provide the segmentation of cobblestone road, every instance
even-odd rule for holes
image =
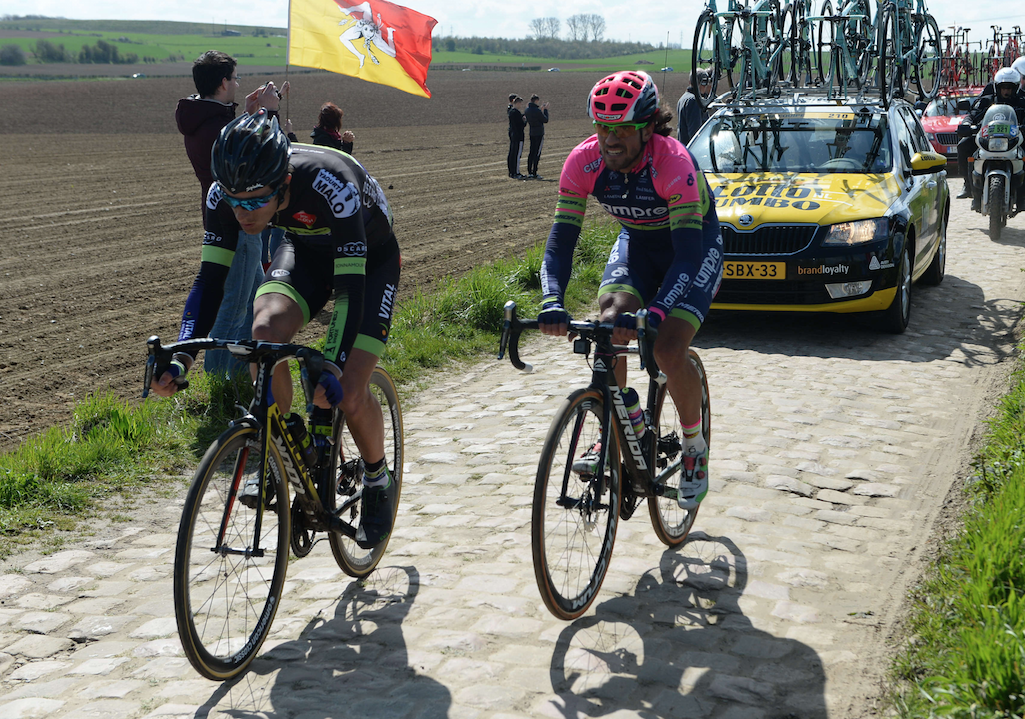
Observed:
[[[180,502],[159,502],[138,511],[116,539],[89,538],[50,556],[23,554],[7,559],[0,582],[0,717],[111,717],[436,717],[506,719],[513,717],[861,717],[874,709],[890,652],[886,642],[950,487],[958,480],[967,444],[1006,378],[1021,310],[1025,238],[1022,221],[1013,219],[1001,243],[991,242],[964,201],[954,201],[946,281],[938,288],[915,287],[911,329],[903,336],[880,335],[853,321],[837,317],[721,316],[708,323],[696,342],[708,370],[713,403],[712,488],[690,541],[672,552],[656,540],[643,509],[621,527],[605,585],[594,607],[575,624],[554,620],[541,605],[530,560],[529,517],[535,462],[551,416],[570,388],[587,379],[586,366],[559,341],[533,341],[523,351],[538,371],[524,376],[497,360],[447,375],[405,406],[408,467],[398,526],[381,569],[361,586],[340,574],[325,543],[291,566],[284,598],[269,639],[248,674],[221,685],[199,678],[182,655],[171,600],[171,568]]]

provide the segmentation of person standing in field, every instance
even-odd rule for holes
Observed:
[[[697,68],[691,72],[689,85],[687,90],[680,98],[677,104],[677,117],[678,121],[677,132],[679,142],[686,145],[695,134],[707,118],[707,113],[696,95],[695,90],[702,94],[709,90],[710,79],[705,69]]]
[[[532,95],[525,114],[525,120],[529,128],[530,147],[527,164],[528,177],[532,179],[542,179],[538,173],[538,167],[540,155],[543,145],[545,130],[544,125],[549,121],[548,102],[538,105],[539,95]]]
[[[195,59],[192,70],[196,93],[179,101],[175,113],[177,127],[184,137],[186,151],[201,186],[201,210],[204,214],[204,229],[206,222],[204,206],[213,180],[211,169],[211,149],[222,128],[234,119],[237,106],[235,99],[239,83],[236,60],[222,51],[210,50]],[[250,339],[253,319],[253,302],[257,287],[263,279],[263,241],[260,235],[249,235],[241,230],[224,287],[224,295],[214,324],[210,331],[211,336],[232,339]],[[246,97],[246,111],[253,112],[261,106],[276,114],[279,106],[279,95],[273,83],[267,83]],[[204,363],[205,372],[231,375],[247,369],[237,364],[227,350],[208,352]]]
[[[332,102],[326,102],[321,108],[317,125],[310,134],[314,144],[318,145],[332,147],[352,155],[354,143],[354,134],[347,130],[342,132],[342,119],[344,115],[344,111]]]
[[[523,99],[514,93],[509,95],[509,104],[507,108],[507,114],[509,122],[509,127],[508,131],[510,144],[507,159],[508,172],[510,179],[523,179],[519,171],[519,165],[522,154],[524,139],[524,128],[526,120],[522,111]]]

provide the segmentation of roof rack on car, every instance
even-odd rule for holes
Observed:
[[[832,102],[838,105],[879,104],[888,109],[891,100],[904,98],[894,98],[885,93],[881,93],[877,87],[867,87],[857,90],[848,91],[844,88],[823,85],[807,86],[791,86],[782,83],[771,91],[764,89],[739,91],[735,88],[716,97],[709,105],[709,111],[723,107],[738,105],[743,106],[821,104]]]

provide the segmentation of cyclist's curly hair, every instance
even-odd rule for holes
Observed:
[[[673,132],[671,124],[674,117],[673,113],[666,105],[660,105],[656,110],[652,117],[652,121],[654,125],[654,133],[664,136],[671,136]]]

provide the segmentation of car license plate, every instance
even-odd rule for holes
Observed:
[[[724,261],[723,275],[724,279],[751,279],[784,280],[786,273],[786,262],[780,262]]]

